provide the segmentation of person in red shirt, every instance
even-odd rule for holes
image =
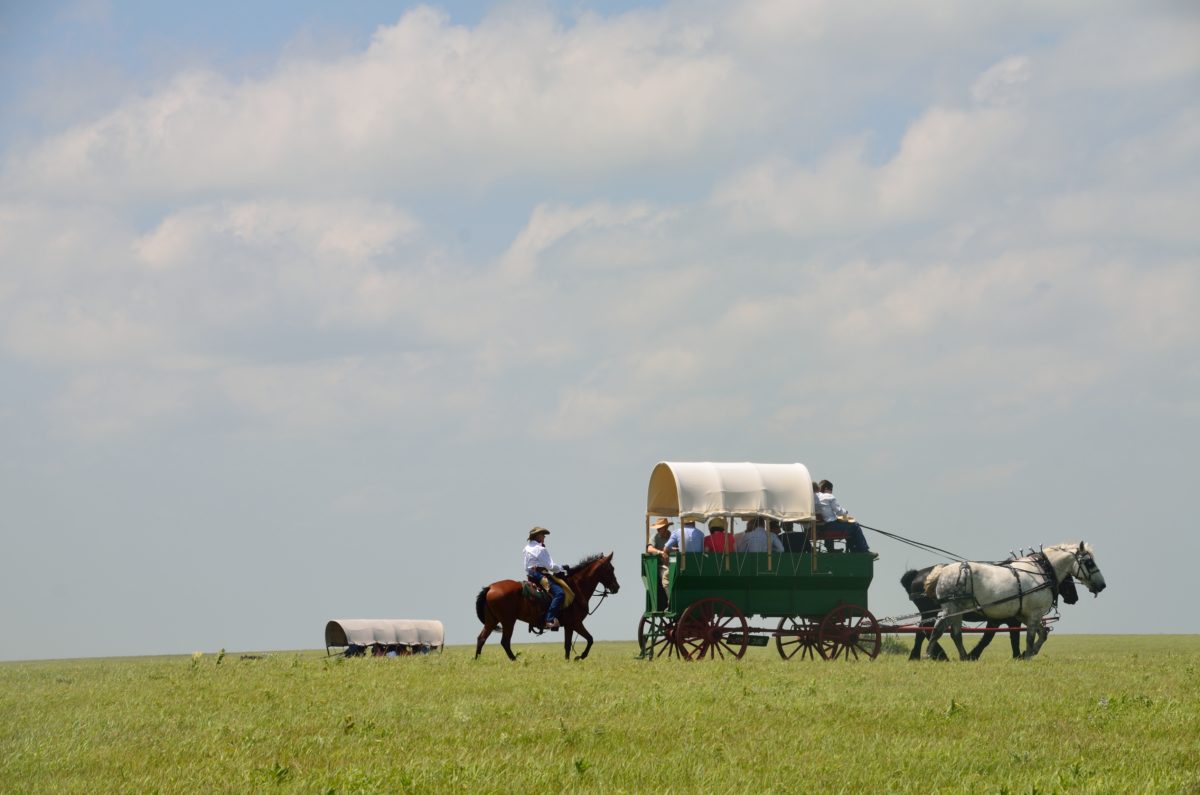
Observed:
[[[711,534],[704,541],[704,550],[711,552],[734,552],[735,542],[733,535],[727,532],[725,519],[716,516],[707,523]]]

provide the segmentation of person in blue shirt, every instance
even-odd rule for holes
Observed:
[[[672,532],[663,549],[668,553],[680,550],[682,538],[682,552],[702,552],[704,547],[704,532],[695,527],[695,519],[685,519],[680,529]]]

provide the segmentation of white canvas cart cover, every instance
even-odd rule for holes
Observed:
[[[389,619],[344,619],[328,621],[325,630],[326,647],[357,645],[361,646],[402,644],[410,646],[424,644],[440,649],[444,642],[444,629],[441,621],[433,620]]]
[[[688,462],[659,462],[652,472],[647,496],[647,514],[657,516],[677,516],[705,521],[716,516],[764,516],[787,522],[797,522],[814,518],[812,481],[807,468],[802,463],[779,464]]]

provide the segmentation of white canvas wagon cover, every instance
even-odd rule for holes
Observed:
[[[414,645],[427,644],[432,647],[441,648],[444,642],[444,629],[441,621],[433,620],[389,619],[344,619],[328,621],[325,628],[325,647],[343,647],[351,645],[368,646],[375,644],[389,645],[394,644]]]
[[[814,518],[812,482],[808,469],[801,463],[781,464],[690,462],[659,462],[653,470],[648,488],[647,514],[657,516],[676,516],[704,520],[717,516],[767,516],[781,521],[796,522]]]

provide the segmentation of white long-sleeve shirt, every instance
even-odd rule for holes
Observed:
[[[842,516],[846,515],[846,511],[842,508],[832,493],[821,493],[816,495],[817,501],[816,505],[819,522],[824,523],[835,521]]]
[[[531,540],[524,549],[524,567],[527,575],[534,573],[537,568],[544,568],[556,573],[561,572],[563,568],[553,561],[548,550],[544,545]]]

